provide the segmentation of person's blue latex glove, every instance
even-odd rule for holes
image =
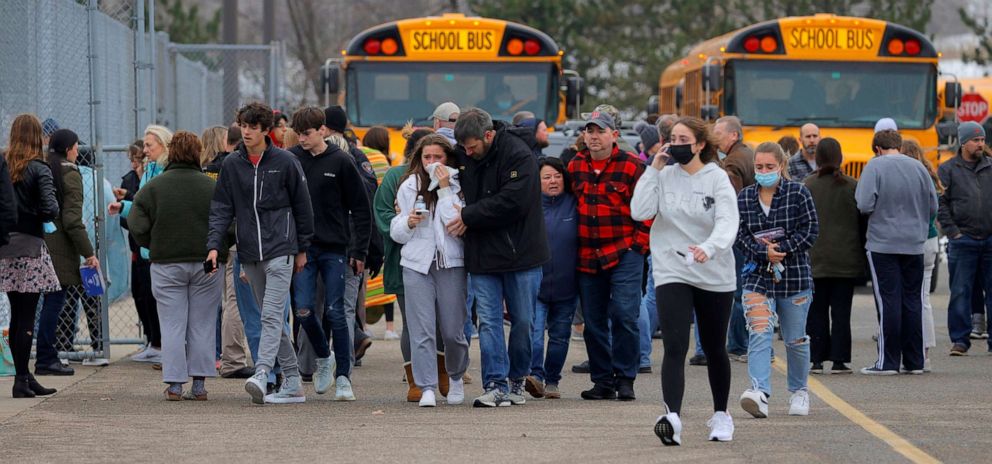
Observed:
[[[44,233],[49,234],[55,233],[58,230],[56,226],[53,222],[45,222],[44,224],[43,222],[43,227]]]

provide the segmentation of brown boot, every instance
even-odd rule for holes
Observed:
[[[422,394],[421,390],[417,387],[413,377],[412,364],[409,362],[403,364],[406,372],[406,377],[408,385],[407,402],[419,402]]]
[[[437,356],[438,378],[438,390],[441,396],[447,397],[449,389],[449,377],[446,370],[445,359],[445,354],[442,352],[438,352]]]

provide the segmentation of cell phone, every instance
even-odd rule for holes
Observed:
[[[209,260],[205,260],[203,263],[204,270],[205,274],[209,274],[215,271],[216,267],[213,262]]]

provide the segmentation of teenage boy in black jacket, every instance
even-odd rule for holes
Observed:
[[[273,145],[265,134],[273,126],[274,118],[271,108],[261,103],[250,103],[238,111],[237,121],[241,128],[244,142],[224,161],[211,204],[207,260],[216,269],[216,260],[231,222],[236,220],[237,242],[239,259],[261,309],[262,330],[254,376],[248,379],[245,386],[254,403],[301,403],[306,400],[288,328],[284,323],[284,311],[294,270],[299,273],[306,265],[306,253],[314,230],[313,215],[305,176],[298,160],[294,155]],[[277,357],[286,379],[278,392],[266,396],[268,374],[273,368]]]
[[[335,400],[355,400],[349,377],[351,369],[351,335],[344,307],[345,277],[348,261],[365,262],[371,228],[370,200],[367,196],[363,180],[349,154],[337,147],[326,143],[320,130],[325,120],[324,112],[318,107],[303,107],[292,116],[293,129],[299,134],[300,145],[290,149],[298,158],[306,176],[315,222],[316,233],[307,252],[307,264],[294,280],[294,295],[295,313],[312,344],[317,357],[317,368],[314,382],[317,393],[323,393],[336,383]],[[324,288],[324,308],[315,311],[318,273]],[[334,350],[332,354],[325,334],[317,320],[329,322],[333,338]],[[349,217],[354,226],[355,236],[350,233]]]
[[[455,125],[455,138],[465,151],[459,153],[459,169],[466,205],[447,228],[454,235],[464,235],[464,263],[471,276],[472,292],[476,297],[479,320],[479,335],[485,393],[474,401],[475,407],[491,407],[524,404],[524,379],[530,373],[531,353],[530,335],[534,308],[542,277],[542,265],[550,259],[542,210],[540,184],[536,159],[525,142],[508,130],[507,125],[500,121],[493,122],[490,115],[481,109],[472,108],[462,112]],[[504,343],[502,314],[504,299],[511,319],[509,346]]]

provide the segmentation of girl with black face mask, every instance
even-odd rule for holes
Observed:
[[[727,407],[730,384],[730,367],[726,347],[726,336],[736,283],[734,256],[731,249],[736,237],[739,219],[735,192],[727,174],[718,164],[716,147],[703,120],[687,117],[679,120],[672,128],[672,144],[664,147],[637,183],[631,203],[631,216],[636,221],[654,220],[649,236],[660,323],[665,347],[662,369],[662,388],[666,412],[655,423],[655,431],[664,445],[680,445],[682,426],[680,417],[684,385],[684,363],[689,346],[690,326],[695,315],[703,348],[708,360],[708,371],[715,412],[709,422],[709,440],[732,441],[734,426]],[[666,167],[668,156],[679,164]]]

